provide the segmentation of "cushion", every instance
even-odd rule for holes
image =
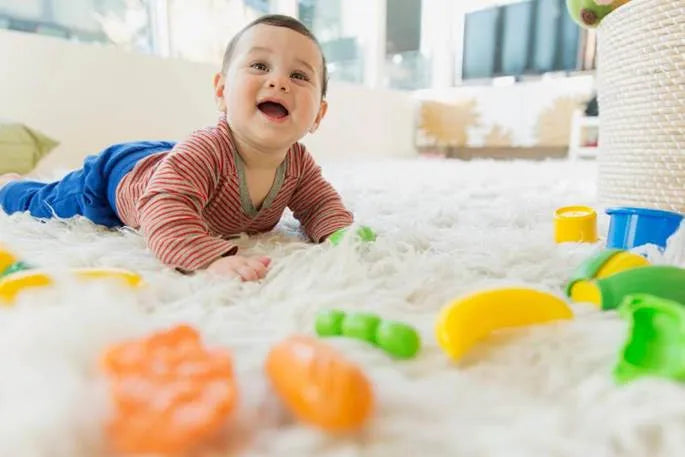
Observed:
[[[13,172],[24,174],[29,172],[35,167],[39,160],[56,147],[59,143],[44,134],[21,123],[4,122],[0,122],[0,174],[4,173]]]

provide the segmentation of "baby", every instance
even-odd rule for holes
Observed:
[[[216,126],[199,130],[178,144],[163,141],[116,144],[85,160],[83,167],[50,184],[18,179],[16,175],[0,176],[0,205],[7,214],[26,211],[38,218],[84,216],[96,223],[110,227],[129,226],[140,230],[152,252],[164,263],[186,273],[202,269],[247,280],[257,280],[265,277],[270,261],[268,257],[239,256],[237,246],[229,239],[242,232],[253,234],[271,230],[279,221],[286,207],[290,208],[312,241],[320,242],[336,231],[352,224],[353,216],[344,206],[338,193],[322,176],[319,166],[299,141],[305,134],[315,132],[326,113],[327,72],[325,58],[317,40],[305,26],[294,18],[278,15],[266,15],[250,23],[231,40],[226,49],[221,70],[214,78],[215,93],[221,114]]]

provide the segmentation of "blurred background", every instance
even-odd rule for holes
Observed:
[[[248,22],[267,12],[293,15],[309,26],[321,42],[329,64],[332,107],[336,121],[360,132],[358,143],[343,142],[333,131],[323,132],[321,140],[309,139],[327,155],[371,154],[394,155],[428,154],[462,158],[483,157],[510,158],[595,157],[598,131],[593,103],[596,42],[594,32],[579,28],[568,15],[564,0],[493,1],[489,0],[0,0],[0,47],[0,56],[7,65],[0,72],[0,86],[13,101],[0,109],[0,117],[40,128],[61,143],[63,163],[73,165],[85,153],[105,142],[153,135],[179,136],[212,120],[209,73],[218,68],[228,39]],[[101,98],[100,107],[114,116],[122,103],[166,106],[155,91],[177,96],[174,104],[184,112],[157,122],[166,130],[135,110],[117,115],[118,126],[146,119],[148,130],[130,127],[114,133],[92,119],[99,110],[67,108],[76,100],[91,100],[97,89],[86,89],[95,69],[106,71],[112,101]],[[53,78],[52,91],[42,95],[49,111],[35,105],[36,99],[17,94],[48,83],[35,78],[38,73]],[[77,128],[64,126],[65,122],[80,123],[83,136],[83,119],[87,119],[94,134],[86,144],[73,138]],[[171,79],[168,84],[151,75],[155,71]],[[145,60],[165,61],[164,69]],[[27,40],[26,35],[38,36],[43,41]],[[40,98],[45,86],[32,93]],[[100,57],[86,57],[99,49]],[[59,116],[64,123],[53,122]]]
[[[501,76],[521,78],[543,75],[550,72],[574,72],[594,69],[594,37],[578,28],[566,13],[564,0],[491,1],[487,0],[453,1],[449,0],[299,0],[0,0],[0,28],[53,36],[72,41],[107,44],[138,52],[216,64],[221,58],[228,38],[249,21],[265,13],[287,13],[300,19],[315,33],[322,43],[330,65],[331,79],[387,88],[412,90],[444,87]]]

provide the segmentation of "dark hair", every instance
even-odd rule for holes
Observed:
[[[221,70],[224,75],[226,74],[235,48],[241,36],[249,29],[257,25],[262,24],[287,28],[299,33],[313,41],[317,46],[322,56],[322,97],[325,97],[327,91],[328,75],[326,64],[326,60],[320,44],[317,39],[313,34],[303,23],[292,17],[284,15],[274,14],[259,17],[240,30],[230,41],[227,46],[224,55]]]

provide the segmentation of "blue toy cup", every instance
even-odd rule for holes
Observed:
[[[647,244],[654,244],[664,249],[668,239],[679,227],[683,218],[682,214],[668,211],[652,209],[631,207],[617,207],[607,209],[606,213],[611,217],[607,240],[607,248],[629,249]]]

